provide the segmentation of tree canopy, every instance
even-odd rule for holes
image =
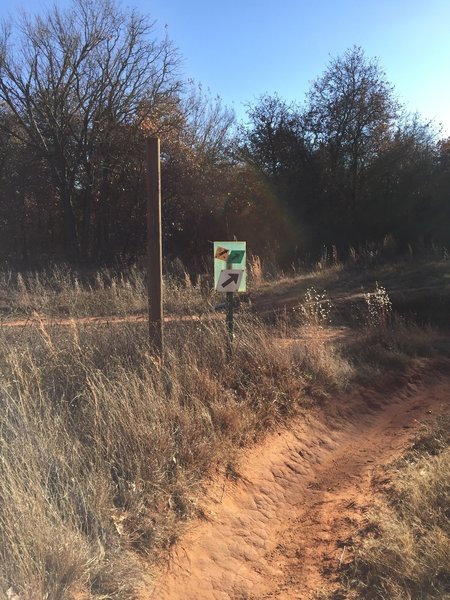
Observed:
[[[449,141],[441,139],[433,126],[405,113],[377,60],[368,58],[358,46],[331,60],[323,73],[313,82],[304,102],[290,103],[276,95],[265,94],[248,107],[246,123],[237,123],[233,112],[201,87],[188,81],[181,72],[179,53],[167,37],[158,38],[153,22],[134,11],[123,10],[112,0],[76,0],[65,10],[54,7],[42,15],[2,24],[0,45],[0,256],[28,263],[38,257],[100,263],[120,256],[134,258],[144,251],[145,230],[144,137],[157,134],[162,140],[163,208],[165,253],[188,260],[207,251],[210,239],[242,237],[256,253],[269,250],[277,259],[289,261],[297,256],[318,254],[323,246],[335,245],[343,251],[361,243],[381,243],[386,236],[395,236],[400,246],[427,243],[449,244]]]

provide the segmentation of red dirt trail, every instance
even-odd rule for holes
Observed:
[[[139,600],[313,600],[321,592],[331,592],[336,586],[336,576],[340,564],[348,559],[352,551],[351,537],[365,518],[365,513],[376,499],[377,492],[386,482],[383,466],[401,455],[415,433],[449,407],[450,377],[426,374],[426,362],[402,380],[392,378],[380,384],[378,391],[354,390],[352,394],[329,399],[323,409],[308,412],[295,420],[290,428],[270,435],[263,444],[248,451],[238,467],[239,478],[212,482],[199,506],[204,517],[194,522],[172,551],[169,560],[138,593]],[[427,379],[429,383],[419,383],[421,378]]]

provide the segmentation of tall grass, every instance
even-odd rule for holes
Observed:
[[[119,272],[105,268],[94,273],[90,272],[80,273],[63,264],[43,271],[22,273],[10,271],[0,271],[0,310],[4,318],[17,318],[30,316],[36,313],[50,317],[125,316],[146,313],[148,298],[145,275],[145,270],[136,265]],[[168,312],[178,314],[204,313],[212,309],[213,295],[212,282],[206,277],[199,277],[193,281],[181,266],[176,271],[169,266],[164,279],[164,294],[165,308]]]
[[[138,568],[135,556],[141,552],[154,557],[177,540],[183,521],[195,512],[198,486],[214,465],[230,464],[238,449],[298,410],[314,382],[316,391],[328,385],[341,385],[349,366],[337,355],[324,353],[319,367],[306,357],[307,349],[297,344],[280,346],[278,329],[244,314],[237,319],[234,358],[227,359],[224,323],[179,323],[167,328],[167,351],[163,365],[152,357],[146,338],[146,326],[137,324],[82,326],[74,321],[70,327],[49,326],[43,321],[19,330],[0,329],[0,594],[16,594],[22,599],[65,600],[78,591],[105,598],[131,598],[130,580],[136,580]]]
[[[384,598],[391,600],[415,600],[448,599],[450,591],[450,414],[440,420],[435,430],[429,432],[416,443],[414,449],[391,469],[392,484],[385,502],[370,514],[368,527],[356,557],[351,586],[361,599]]]
[[[330,319],[332,306],[310,293],[302,310],[268,325],[245,311],[238,314],[233,359],[227,358],[225,324],[217,320],[170,323],[166,328],[166,353],[163,362],[155,359],[148,344],[146,326],[135,323],[82,325],[74,319],[69,327],[52,325],[36,316],[31,325],[18,329],[0,328],[0,595],[18,596],[22,600],[63,600],[85,596],[122,599],[132,597],[132,582],[139,578],[139,553],[154,559],[177,540],[184,523],[196,510],[199,486],[214,466],[225,469],[241,448],[327,392],[345,387],[354,376],[354,357],[331,346],[323,332]],[[83,282],[70,271],[57,270],[47,275],[3,276],[0,292],[15,298],[17,312],[78,315],[101,314],[129,314],[146,306],[145,282],[138,269],[119,277],[107,271]],[[166,278],[167,300],[175,313],[211,308],[209,286],[179,274]],[[384,341],[393,325],[386,323]]]

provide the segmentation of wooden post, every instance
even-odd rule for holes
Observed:
[[[161,216],[161,183],[160,160],[160,138],[146,138],[146,175],[147,197],[147,264],[149,327],[149,334],[150,344],[161,358],[163,354],[163,319],[162,268],[162,239]]]

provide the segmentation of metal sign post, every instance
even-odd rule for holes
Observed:
[[[234,337],[233,330],[233,320],[234,298],[234,291],[226,291],[226,315],[227,337],[227,358],[231,358],[232,354],[233,341]],[[228,254],[227,263],[227,270],[231,269],[232,262],[231,264]],[[226,288],[228,279],[221,284]],[[231,274],[230,276],[231,280],[232,278]]]

